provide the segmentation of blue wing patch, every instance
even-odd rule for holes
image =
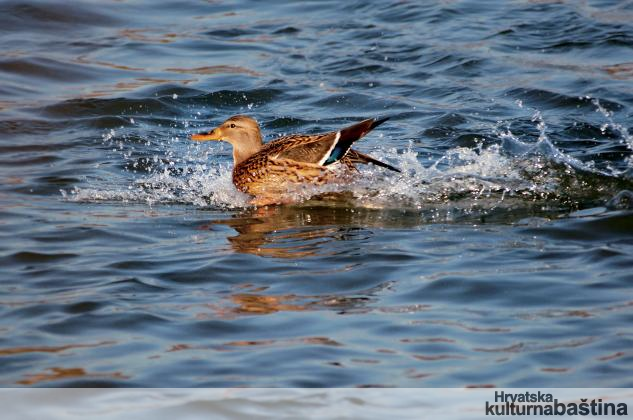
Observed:
[[[349,146],[345,147],[339,146],[338,145],[331,151],[330,155],[326,161],[325,160],[324,165],[332,164],[333,163],[341,159],[349,148]]]

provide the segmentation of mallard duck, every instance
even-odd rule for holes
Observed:
[[[192,135],[191,139],[197,141],[226,141],[232,145],[234,165],[232,179],[237,189],[255,197],[254,204],[270,204],[283,201],[280,198],[291,188],[304,184],[321,184],[341,180],[341,172],[333,169],[342,166],[348,174],[356,170],[355,164],[373,164],[393,171],[400,172],[397,168],[350,148],[352,144],[377,126],[385,122],[389,118],[375,119],[367,119],[337,131],[318,134],[294,134],[281,137],[267,143],[263,142],[259,125],[254,119],[243,115],[234,115],[210,131]]]

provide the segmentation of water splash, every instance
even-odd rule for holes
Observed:
[[[80,202],[97,202],[101,201],[131,203],[145,203],[149,205],[160,204],[189,204],[200,207],[234,208],[247,206],[249,197],[234,188],[231,178],[231,168],[225,164],[211,169],[205,165],[197,164],[188,168],[188,174],[184,176],[178,175],[166,168],[161,171],[155,171],[151,175],[137,179],[124,188],[105,189],[89,188],[75,188],[66,194],[67,199]]]
[[[633,152],[633,136],[629,133],[628,129],[621,124],[615,122],[613,118],[615,114],[602,106],[599,100],[594,98],[592,101],[593,105],[596,106],[596,111],[602,114],[607,121],[599,128],[604,135],[609,128],[610,128],[619,134],[620,142],[625,144],[629,150]],[[627,169],[621,171],[617,174],[619,175],[627,173],[630,174],[633,168],[633,154],[625,158],[627,165]]]
[[[335,183],[322,186],[305,186],[289,194],[292,202],[304,202],[318,196],[340,197],[345,193],[345,205],[375,208],[425,208],[457,205],[469,209],[516,205],[517,201],[531,204],[535,202],[551,203],[555,202],[576,206],[588,198],[595,198],[592,190],[604,191],[604,179],[616,180],[624,171],[596,169],[591,162],[585,163],[561,151],[549,140],[547,123],[539,110],[533,109],[531,120],[538,132],[536,142],[522,139],[501,122],[492,127],[492,142],[484,146],[483,141],[475,147],[456,147],[448,149],[435,161],[424,161],[415,151],[412,143],[406,150],[380,149],[369,152],[376,158],[390,162],[403,169],[399,175],[371,166],[361,168],[359,176],[351,183]],[[134,127],[116,131],[112,129],[103,134],[103,142],[110,152],[126,162],[121,186],[108,185],[103,182],[92,188],[76,187],[65,194],[65,199],[84,202],[107,201],[154,204],[177,203],[202,207],[241,208],[249,205],[249,197],[236,190],[231,181],[231,163],[228,156],[215,153],[219,148],[190,143],[187,134],[190,122],[174,121],[166,138],[164,132],[141,138],[129,130],[145,129],[150,134],[152,127],[144,127],[137,121]],[[633,150],[633,138],[623,126],[614,122],[612,113],[603,108],[596,99],[593,103],[606,119],[603,130],[610,127],[619,133],[623,141]],[[599,176],[600,188],[594,188],[584,175]],[[615,184],[604,201],[616,194],[619,188]],[[633,166],[630,155],[627,166]]]

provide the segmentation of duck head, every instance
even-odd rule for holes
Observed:
[[[233,147],[233,151],[234,165],[237,165],[259,151],[263,145],[262,137],[258,123],[252,118],[242,115],[235,115],[226,120],[219,126],[210,131],[192,135],[191,139],[197,141],[224,141],[230,143]]]

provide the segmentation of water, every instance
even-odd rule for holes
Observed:
[[[633,259],[633,2],[622,1],[267,2],[136,2],[7,1],[0,4],[0,386],[283,386],[356,387],[569,386],[632,387],[633,301],[631,290]],[[392,117],[358,144],[358,148],[403,169],[400,175],[369,166],[353,184],[305,189],[293,205],[254,209],[230,183],[231,151],[228,145],[189,142],[190,133],[212,127],[235,113],[247,113],[260,121],[267,140],[286,133],[329,131],[370,116]]]

